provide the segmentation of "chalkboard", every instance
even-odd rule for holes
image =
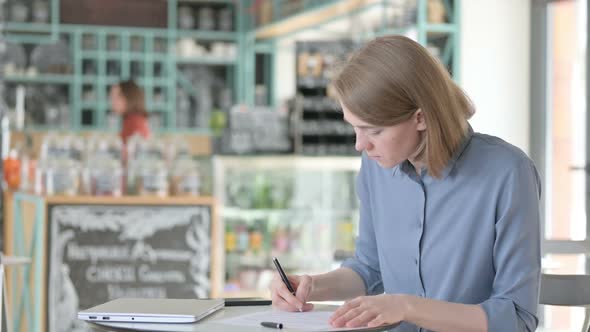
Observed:
[[[49,258],[48,298],[48,332],[91,331],[87,324],[77,320],[77,311],[120,297],[151,298],[197,298],[208,297],[210,289],[211,206],[127,206],[105,205],[53,205],[48,208],[50,234],[48,242]]]

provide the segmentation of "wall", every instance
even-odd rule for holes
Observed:
[[[529,148],[530,112],[529,90],[530,42],[530,0],[461,0],[461,40],[460,83],[476,105],[477,110],[471,122],[474,130],[498,136],[528,152]]]

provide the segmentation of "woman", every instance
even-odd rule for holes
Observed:
[[[145,108],[144,94],[141,88],[132,80],[127,80],[113,86],[110,91],[110,97],[112,110],[123,117],[122,129],[120,135],[124,143],[127,143],[128,138],[134,134],[138,134],[146,138],[150,136],[150,130],[148,122],[148,115]]]
[[[473,132],[467,121],[473,113],[473,108],[461,89],[453,82],[443,66],[416,42],[401,36],[388,36],[371,41],[351,57],[333,82],[346,121],[352,125],[356,134],[356,149],[362,153],[362,164],[356,186],[361,205],[359,233],[355,257],[344,262],[340,268],[324,274],[288,276],[296,291],[294,297],[277,275],[270,286],[274,306],[287,311],[312,310],[314,306],[307,301],[348,300],[329,319],[334,327],[375,326],[400,323],[394,331],[417,331],[421,328],[439,331],[534,331],[538,323],[536,315],[540,274],[539,176],[532,162],[522,151],[498,138]]]

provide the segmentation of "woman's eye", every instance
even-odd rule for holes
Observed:
[[[369,133],[372,135],[377,135],[381,133],[382,131],[382,129],[376,129],[378,130],[374,130]]]

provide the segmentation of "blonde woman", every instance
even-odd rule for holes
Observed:
[[[416,42],[402,36],[388,36],[371,41],[351,57],[333,82],[346,120],[356,132],[356,149],[362,153],[362,165],[357,180],[357,191],[361,204],[359,234],[354,258],[346,261],[336,270],[320,275],[293,275],[288,277],[296,292],[293,296],[277,275],[270,287],[274,307],[288,311],[312,311],[313,305],[307,301],[329,300],[347,300],[329,319],[334,327],[376,326],[399,323],[393,331],[417,331],[421,329],[441,331],[534,331],[538,325],[537,310],[540,270],[540,230],[539,201],[541,192],[539,176],[532,161],[519,149],[498,138],[473,132],[467,121],[473,113],[472,105],[441,64]]]

